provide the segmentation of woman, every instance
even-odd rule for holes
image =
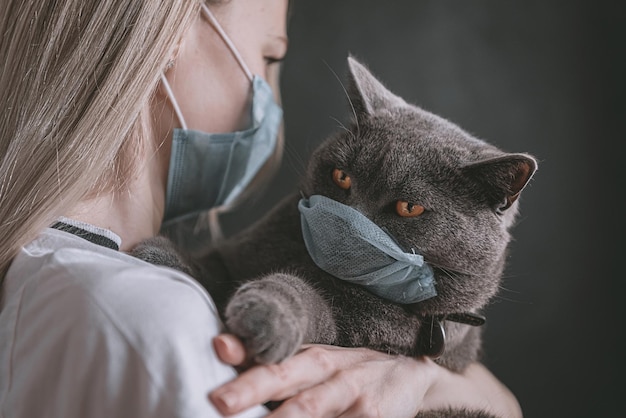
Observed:
[[[482,365],[472,365],[464,375],[453,374],[428,360],[390,356],[370,350],[312,346],[280,365],[251,368],[238,377],[229,365],[240,366],[245,356],[241,343],[230,335],[219,335],[219,321],[210,297],[187,275],[147,264],[124,254],[140,241],[156,234],[163,222],[235,201],[257,173],[267,167],[280,148],[276,138],[281,112],[269,98],[267,84],[286,51],[287,0],[238,0],[211,2],[136,0],[29,2],[8,1],[0,18],[0,103],[4,104],[0,122],[0,276],[4,276],[0,321],[0,417],[151,417],[170,416],[192,417],[239,413],[243,416],[262,416],[268,413],[260,404],[269,400],[286,400],[271,417],[374,416],[412,417],[419,410],[445,406],[487,407],[503,416],[521,416],[516,400]],[[241,158],[234,147],[204,149],[206,143],[217,138],[255,147],[254,158]],[[197,174],[190,168],[221,167],[201,163],[220,154],[230,162],[224,169]],[[237,130],[245,130],[254,141],[242,142]],[[182,143],[195,145],[190,153]]]

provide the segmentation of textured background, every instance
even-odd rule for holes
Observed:
[[[624,15],[615,2],[551,1],[516,1],[328,0],[296,1],[290,28],[290,51],[285,63],[282,87],[285,110],[287,147],[283,167],[264,197],[224,217],[230,230],[262,214],[280,197],[297,188],[297,181],[310,152],[324,137],[348,117],[344,93],[333,71],[345,82],[347,52],[363,60],[390,89],[408,100],[455,122],[472,133],[508,151],[533,153],[540,161],[540,171],[521,197],[521,219],[516,227],[503,291],[488,311],[485,364],[516,393],[527,417],[626,417],[623,377],[625,369],[624,324],[624,273],[616,269],[622,255],[624,191],[617,165],[625,134],[617,124],[625,119],[623,30],[617,25],[624,23]]]

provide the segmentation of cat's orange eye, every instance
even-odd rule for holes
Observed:
[[[339,187],[342,189],[346,190],[350,189],[351,185],[351,178],[342,170],[335,168],[333,171],[332,176],[333,180],[337,185]]]
[[[421,215],[425,210],[424,206],[419,205],[410,203],[407,201],[399,200],[396,204],[396,210],[397,214],[403,217],[416,217]]]

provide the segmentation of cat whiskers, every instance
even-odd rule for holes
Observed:
[[[339,128],[347,132],[347,133],[352,135],[352,132],[338,119],[334,117],[330,116],[330,120],[331,119],[336,122],[337,122]]]
[[[500,291],[495,295],[494,300],[496,299],[503,300],[508,302],[523,303],[531,303],[520,299],[514,299],[509,297],[503,296],[501,292],[511,294],[514,296],[518,296],[522,295],[522,292],[508,288],[501,283],[498,287]],[[501,279],[506,280],[507,278],[511,278],[513,276],[506,276]]]
[[[338,125],[337,127],[341,129],[347,133],[352,139],[356,139],[356,135],[348,128],[336,118],[331,116],[330,118],[339,124]]]
[[[460,276],[464,274],[455,272],[456,271],[449,270],[443,267],[435,267],[447,276],[452,280],[456,282],[460,280]]]
[[[307,165],[302,157],[296,150],[289,146],[285,147],[286,156],[287,156],[286,160],[289,164],[292,170],[300,177],[304,177],[306,170]]]
[[[341,79],[325,60],[322,60],[327,67],[332,73],[339,83],[346,97],[351,109],[352,113],[354,117],[354,121],[357,129],[357,136],[361,135],[360,134],[360,128],[357,115],[356,110],[346,88]],[[346,131],[351,132],[347,128]]]
[[[510,298],[502,295],[503,294],[497,293],[494,297],[493,301],[490,303],[493,304],[496,300],[500,300],[508,302],[519,303],[526,304],[530,304],[533,302],[526,301],[519,299]],[[511,291],[512,292],[518,294],[521,292]],[[503,289],[509,291],[508,289]],[[500,288],[501,290],[504,288]]]
[[[454,270],[450,268],[442,266],[432,262],[428,262],[432,267],[440,271],[452,279],[455,280],[463,279],[469,277],[481,278],[490,276],[487,274],[479,274],[474,272]]]

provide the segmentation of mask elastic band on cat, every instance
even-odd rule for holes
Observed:
[[[372,293],[385,299],[402,304],[413,304],[436,296],[434,273],[422,255],[413,250],[408,253],[401,248],[392,236],[356,209],[321,195],[313,195],[308,198],[301,199],[298,205],[301,216],[302,235],[307,249],[312,260],[318,267],[337,278],[363,287]]]

